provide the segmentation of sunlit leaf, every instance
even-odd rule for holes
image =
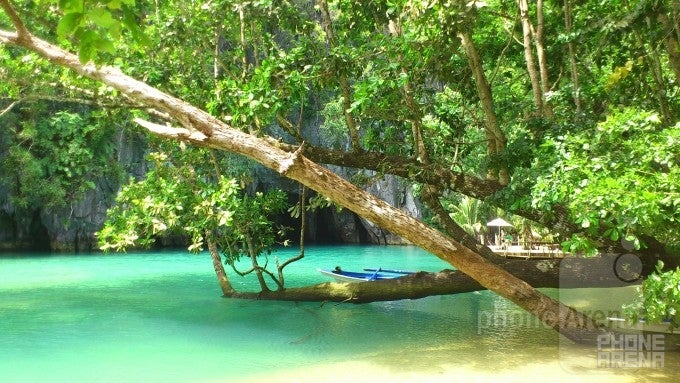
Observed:
[[[67,14],[61,18],[57,27],[57,32],[58,36],[63,38],[72,35],[76,30],[82,23],[84,19],[84,14],[79,12],[72,12]]]

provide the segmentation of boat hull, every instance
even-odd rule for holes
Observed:
[[[319,272],[324,275],[332,278],[339,282],[351,283],[375,281],[380,280],[392,279],[409,274],[405,272],[384,272],[379,270],[366,272],[355,272],[339,270],[328,270],[318,269]]]

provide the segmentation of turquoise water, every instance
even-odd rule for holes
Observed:
[[[255,301],[222,299],[208,254],[193,255],[181,252],[127,254],[0,257],[0,382],[230,382],[245,381],[312,382],[372,381],[385,378],[394,381],[525,381],[550,374],[575,381],[674,381],[680,377],[678,355],[666,353],[664,369],[593,369],[593,351],[561,341],[555,333],[533,322],[519,320],[523,313],[502,298],[488,292],[361,305]],[[287,283],[292,286],[328,281],[315,270],[339,265],[348,270],[375,267],[436,271],[449,266],[415,247],[309,247],[305,259],[287,268]],[[571,293],[571,299],[587,306],[593,302],[613,302],[610,292]],[[242,290],[255,285],[232,275],[234,285]],[[282,260],[297,253],[296,249],[275,252]]]

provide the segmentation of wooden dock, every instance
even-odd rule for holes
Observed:
[[[518,245],[514,245],[488,246],[495,253],[503,257],[508,258],[535,259],[546,259],[563,258],[565,255],[558,244],[548,244],[544,245],[535,245],[526,247]]]

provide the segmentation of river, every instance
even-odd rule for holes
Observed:
[[[181,251],[94,255],[0,255],[0,382],[372,382],[383,380],[393,382],[519,382],[548,381],[577,382],[668,382],[680,379],[680,353],[663,350],[657,353],[653,363],[605,365],[602,361],[617,355],[618,350],[572,345],[502,298],[488,292],[361,305],[254,301],[222,299],[208,254],[194,255]],[[331,246],[307,248],[305,259],[286,268],[287,282],[292,286],[328,281],[315,269],[341,266],[346,270],[374,267],[437,271],[449,265],[414,247]],[[632,295],[632,288],[612,289],[544,290],[548,294],[590,312],[615,313]],[[232,275],[237,289],[254,288],[254,284]],[[273,254],[282,260],[297,253],[297,249],[283,249]]]

